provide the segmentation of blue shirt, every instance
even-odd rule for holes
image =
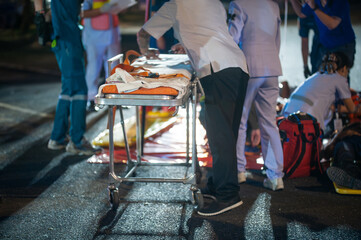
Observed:
[[[60,38],[66,41],[78,44],[81,43],[81,32],[78,26],[79,17],[80,9],[80,0],[64,0],[60,1],[58,0],[56,1],[51,1],[52,21],[54,33],[54,38]]]
[[[313,15],[315,19],[317,26],[319,30],[320,41],[323,46],[329,49],[339,47],[352,42],[355,40],[355,34],[352,27],[351,23],[350,14],[350,7],[348,1],[342,0],[334,0],[331,6],[329,0],[324,8],[319,0],[315,0],[315,4],[317,5],[319,9],[328,15],[338,17],[342,19],[340,23],[334,30],[329,30],[320,20],[308,4],[303,4],[302,11],[305,15],[309,16]]]

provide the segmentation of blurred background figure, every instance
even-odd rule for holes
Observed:
[[[65,0],[63,1],[51,1],[51,8],[52,23],[54,31],[52,38],[52,49],[55,54],[61,74],[62,89],[59,96],[55,115],[54,124],[50,139],[48,143],[48,148],[54,150],[60,150],[65,148],[67,152],[74,154],[85,155],[93,155],[101,150],[93,148],[89,142],[83,137],[86,130],[86,114],[87,88],[85,79],[83,46],[82,46],[80,30],[78,24],[80,9],[80,2],[72,0]],[[42,0],[34,0],[35,10],[35,20],[38,34],[42,35],[45,21],[45,7]],[[69,131],[70,139],[67,137]]]
[[[117,55],[121,52],[121,40],[118,16],[119,10],[111,5],[108,0],[84,0],[82,7],[82,16],[84,19],[84,27],[82,35],[82,39],[86,52],[87,57],[86,74],[86,81],[88,89],[88,96],[87,111],[95,111],[97,110],[94,103],[94,98],[98,91],[98,87],[103,83],[103,79],[101,77],[101,73],[104,66],[105,77],[108,76],[107,60]]]
[[[356,49],[355,34],[351,24],[350,11],[350,7],[348,1],[342,0],[306,0],[302,6],[299,4],[293,4],[295,11],[302,11],[303,14],[307,16],[313,16],[318,27],[321,46],[321,54],[322,56],[328,53],[338,51],[342,52],[346,55],[350,62],[350,69],[353,66]],[[348,81],[349,83],[349,76]]]
[[[300,8],[296,6],[294,9],[298,17],[299,31],[299,35],[301,38],[301,50],[303,63],[304,75],[306,79],[311,75],[318,71],[318,69],[322,61],[322,56],[320,46],[319,35],[315,20],[313,16],[307,16],[303,14],[300,10]],[[309,35],[312,30],[313,34],[312,43],[311,49],[311,53],[309,50]],[[304,1],[295,0],[291,0],[292,5],[298,4],[299,5],[304,3]],[[311,69],[309,68],[308,61],[309,56],[310,57]]]

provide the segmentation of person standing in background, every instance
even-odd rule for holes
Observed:
[[[303,64],[304,75],[306,79],[311,75],[318,71],[319,66],[321,65],[322,59],[318,30],[313,16],[307,16],[303,14],[297,6],[293,7],[298,17],[299,29],[299,35],[301,38],[301,49]],[[309,35],[310,31],[313,31],[313,37],[312,41],[311,52],[309,52]],[[302,3],[298,0],[291,0],[291,5],[300,4]],[[311,71],[310,71],[308,63],[308,57],[310,57]]]
[[[352,67],[354,63],[354,59],[356,51],[355,33],[352,27],[350,15],[350,7],[347,0],[305,0],[305,4],[301,6],[299,3],[293,4],[295,11],[302,11],[303,14],[307,16],[313,16],[316,22],[319,32],[321,47],[321,57],[328,53],[339,51],[344,53],[348,58]],[[297,0],[290,0],[293,2]]]
[[[82,34],[82,39],[86,52],[87,57],[86,76],[86,81],[88,89],[88,96],[87,111],[96,111],[94,100],[97,93],[99,85],[101,84],[100,77],[102,67],[104,67],[105,77],[108,77],[108,71],[107,60],[117,55],[121,52],[121,40],[118,17],[117,15],[118,11],[111,6],[108,0],[83,0],[81,16],[84,20],[84,28]]]
[[[54,31],[52,44],[52,49],[55,54],[61,73],[61,80],[62,84],[56,110],[54,124],[50,139],[48,143],[48,148],[54,150],[58,150],[66,148],[66,151],[73,154],[86,155],[92,155],[98,151],[98,149],[94,149],[88,141],[83,137],[86,130],[86,116],[87,88],[85,78],[84,57],[81,39],[81,33],[78,25],[80,9],[80,1],[72,0],[64,0],[62,1],[51,1],[51,12],[53,29]],[[35,10],[35,17],[39,34],[43,28],[45,11],[44,9],[43,0],[34,0]],[[66,136],[69,128],[70,139]],[[69,117],[70,119],[70,130],[69,127]]]
[[[238,181],[241,183],[246,181],[245,166],[246,168],[245,147],[247,122],[252,103],[255,105],[261,136],[261,144],[263,157],[265,164],[267,177],[263,183],[264,187],[274,190],[280,190],[284,188],[283,179],[283,152],[278,128],[276,124],[276,111],[277,99],[279,95],[278,80],[278,76],[282,75],[282,70],[279,57],[280,43],[280,15],[278,3],[272,0],[235,0],[230,3],[229,12],[229,16],[235,16],[229,20],[229,31],[235,41],[244,52],[248,66],[250,77],[247,89],[246,98],[243,107],[243,112],[238,134],[237,149]]]

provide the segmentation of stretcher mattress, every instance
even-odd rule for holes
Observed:
[[[98,93],[98,95],[105,94],[117,94],[140,95],[157,95],[182,96],[187,90],[191,80],[193,71],[192,69],[187,55],[181,54],[160,54],[158,59],[147,60],[144,56],[135,60],[131,65],[137,68],[141,67],[140,74],[129,73],[122,69],[118,68],[116,69],[114,74],[107,78],[106,83],[100,86]],[[141,76],[143,72],[151,73],[149,77]]]

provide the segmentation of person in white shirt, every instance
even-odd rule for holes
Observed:
[[[279,57],[280,43],[280,16],[278,3],[272,0],[235,0],[230,3],[229,14],[233,16],[229,23],[229,30],[234,40],[241,48],[245,54],[249,70],[250,79],[248,85],[246,98],[244,103],[241,123],[239,129],[237,148],[238,181],[241,183],[246,181],[245,168],[246,164],[245,149],[247,122],[251,106],[254,101],[261,134],[261,141],[262,153],[266,168],[267,177],[263,182],[264,187],[274,190],[280,190],[284,188],[283,179],[283,152],[278,128],[276,124],[276,111],[277,99],[279,95],[278,80],[278,76],[282,75],[282,70]]]
[[[217,199],[198,210],[198,214],[205,216],[212,216],[225,212],[241,205],[242,201],[239,196],[239,186],[237,178],[236,144],[242,109],[249,77],[245,58],[242,52],[229,34],[226,21],[227,15],[222,3],[218,0],[171,0],[163,5],[138,32],[138,43],[141,53],[148,57],[154,57],[154,52],[149,50],[148,45],[150,35],[157,39],[163,35],[168,29],[173,28],[175,37],[179,40],[180,44],[172,48],[177,52],[184,49],[189,57],[193,67],[202,84],[205,94],[205,113],[206,129],[213,160],[212,171],[208,179],[207,187],[201,190],[202,194],[210,194]]]
[[[321,128],[324,130],[330,120],[329,115],[332,105],[335,103],[336,99],[341,99],[349,112],[352,113],[360,114],[361,110],[361,105],[355,106],[351,98],[351,93],[348,85],[347,78],[349,69],[352,65],[346,55],[342,52],[334,52],[325,55],[319,71],[310,77],[297,87],[291,95],[283,110],[283,115],[286,117],[291,114],[298,111],[304,112],[309,114],[316,118],[319,123]]]

